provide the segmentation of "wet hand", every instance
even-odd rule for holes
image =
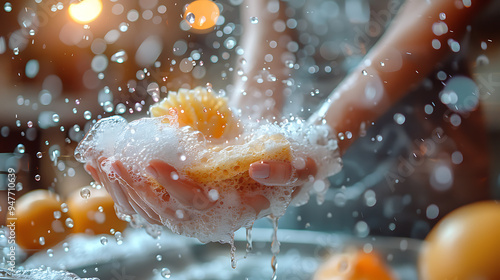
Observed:
[[[254,163],[250,165],[249,174],[252,179],[264,185],[273,186],[280,186],[299,181],[304,183],[313,180],[317,172],[317,166],[314,160],[310,158],[304,159],[300,158],[294,162],[270,161],[262,161]]]
[[[214,205],[216,201],[210,198],[205,190],[193,182],[179,174],[176,169],[167,163],[160,160],[152,160],[146,169],[146,173],[163,187],[160,189],[153,188],[149,182],[136,182],[130,177],[129,173],[120,161],[108,159],[101,157],[98,162],[92,165],[87,163],[85,168],[89,174],[91,174],[95,181],[105,187],[112,197],[120,212],[129,215],[138,214],[152,224],[162,224],[162,216],[171,220],[184,221],[190,219],[185,211],[178,212],[176,209],[167,209],[159,210],[158,207],[152,207],[151,202],[160,201],[167,201],[174,197],[181,204],[199,211],[207,210]],[[261,195],[251,195],[240,194],[240,201],[254,209],[257,216],[261,211],[270,208],[270,203],[268,199]],[[107,174],[103,169],[103,165],[110,165],[115,175],[116,179],[110,180]]]
[[[180,177],[176,170],[165,162],[156,160],[151,161],[145,171],[163,187],[161,188],[155,188],[147,181],[134,181],[121,161],[108,159],[101,157],[95,165],[86,164],[85,168],[92,176],[96,182],[104,186],[110,194],[121,212],[128,215],[138,214],[152,224],[162,224],[162,217],[179,221],[188,220],[189,218],[184,211],[179,212],[174,209],[162,209],[152,206],[153,202],[169,201],[173,196],[180,204],[199,210],[203,210],[212,206],[214,202],[209,199],[207,194],[199,187],[187,180]],[[110,165],[115,178],[111,180],[103,169],[103,165]]]

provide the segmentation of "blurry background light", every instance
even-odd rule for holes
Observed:
[[[77,1],[69,5],[69,14],[73,20],[79,23],[85,24],[91,22],[97,18],[102,11],[103,7],[101,0],[85,0],[81,1]]]

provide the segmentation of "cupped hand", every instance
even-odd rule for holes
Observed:
[[[97,183],[104,186],[113,199],[120,212],[129,215],[138,214],[152,224],[162,224],[162,218],[180,221],[190,220],[189,215],[184,211],[178,211],[175,209],[164,209],[159,207],[155,207],[151,204],[158,201],[168,201],[173,197],[181,204],[199,211],[207,210],[214,205],[216,200],[210,198],[206,190],[205,190],[187,178],[183,177],[176,169],[164,161],[158,160],[152,160],[146,168],[146,173],[160,184],[162,188],[153,188],[149,182],[139,182],[132,180],[129,173],[121,161],[101,157],[98,161],[93,164],[87,163],[84,167]],[[261,211],[270,208],[270,201],[262,195],[252,195],[240,194],[241,202],[253,208],[258,216]],[[115,179],[111,180],[103,169],[103,165],[111,165],[111,169],[115,174]]]
[[[155,188],[147,181],[139,181],[133,180],[128,171],[121,161],[100,157],[96,165],[86,164],[85,168],[91,175],[97,183],[103,185],[110,194],[121,213],[129,215],[138,214],[152,224],[162,224],[162,217],[168,219],[180,221],[185,220],[189,220],[189,216],[183,211],[161,207],[154,207],[153,204],[163,201],[168,201],[173,197],[182,205],[193,208],[197,210],[205,210],[213,205],[214,201],[210,200],[207,193],[203,189],[186,179],[182,178],[172,166],[160,160],[152,160],[146,169],[147,174],[158,182],[163,188]],[[112,170],[115,174],[114,179],[110,179],[107,174],[103,169],[104,164],[110,165]]]

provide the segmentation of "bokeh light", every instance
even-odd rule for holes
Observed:
[[[85,24],[91,22],[97,18],[102,11],[103,7],[101,0],[84,0],[82,1],[78,1],[70,4],[69,9],[69,14],[73,20],[79,23]]]

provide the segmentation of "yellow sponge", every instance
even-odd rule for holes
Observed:
[[[250,178],[248,172],[250,164],[264,160],[292,161],[292,153],[289,141],[282,134],[263,135],[248,142],[232,145],[214,145],[201,156],[200,160],[195,162],[182,172],[200,184],[211,185],[216,184],[221,188],[229,187],[238,189],[247,188],[258,183]],[[237,134],[239,125],[228,106],[225,98],[217,96],[212,92],[198,86],[193,90],[180,89],[178,93],[170,92],[168,97],[159,103],[151,107],[150,112],[153,117],[168,116],[163,120],[170,123],[177,120],[179,126],[190,126],[195,130],[199,131],[209,138],[224,138],[228,140],[227,136]]]
[[[178,123],[180,127],[185,126],[190,126],[195,130],[199,131],[204,134],[207,138],[219,138],[226,136],[237,128],[238,124],[227,104],[225,97],[216,96],[212,91],[202,87],[198,87],[192,90],[181,89],[177,92],[169,92],[168,97],[150,108],[150,113],[152,117],[168,116],[163,120],[170,123],[173,121]]]

